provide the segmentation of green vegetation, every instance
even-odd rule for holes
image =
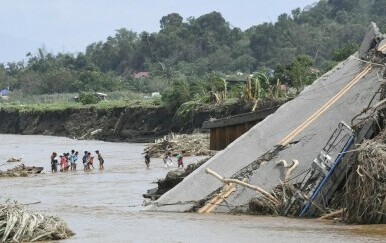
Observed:
[[[78,98],[80,102],[84,105],[92,104],[96,104],[100,102],[101,101],[94,93],[90,92],[82,92],[80,93]]]
[[[198,101],[190,101],[183,103],[177,110],[174,116],[174,120],[178,122],[182,127],[192,127],[190,126],[193,122],[194,114],[196,107],[201,103]]]
[[[172,110],[176,110],[179,106],[188,101],[190,96],[188,83],[183,81],[175,81],[170,89],[165,90],[165,91],[162,96],[162,100],[168,108]]]
[[[0,106],[15,106],[30,103],[39,107],[49,103],[52,107],[57,102],[59,107],[82,106],[71,98],[53,101],[49,95],[56,95],[102,92],[106,93],[125,92],[137,93],[139,97],[128,96],[123,98],[109,96],[109,101],[103,101],[95,104],[94,96],[88,95],[82,98],[81,102],[86,105],[105,106],[123,104],[136,104],[140,103],[158,105],[163,104],[175,111],[186,101],[205,102],[223,102],[229,98],[258,99],[284,97],[289,94],[280,87],[285,85],[296,92],[302,91],[303,87],[310,84],[320,75],[355,52],[370,22],[374,20],[384,31],[386,20],[386,0],[322,0],[304,9],[295,9],[289,14],[281,14],[275,23],[265,23],[254,26],[244,31],[229,24],[219,12],[212,12],[196,18],[192,17],[185,20],[177,13],[172,13],[160,19],[161,30],[156,33],[136,33],[124,28],[117,30],[114,36],[110,36],[104,41],[90,44],[83,53],[74,54],[68,53],[51,54],[41,47],[36,54],[27,53],[27,62],[0,64],[0,89],[8,87],[14,92],[8,102],[1,102]],[[163,99],[144,99],[153,92],[160,92]],[[244,83],[231,83],[225,80],[244,81]],[[44,96],[49,101],[41,100]],[[15,99],[15,94],[21,95]]]
[[[107,93],[108,100],[104,100],[100,101],[96,104],[92,104],[84,105],[75,98],[80,94],[72,93],[68,93],[44,95],[24,95],[19,92],[14,92],[8,101],[0,100],[0,107],[16,109],[23,111],[28,111],[32,110],[37,111],[58,110],[62,110],[70,108],[85,108],[94,107],[104,109],[116,107],[137,106],[147,107],[152,106],[157,106],[161,105],[159,98],[144,98],[144,95],[139,93],[135,93],[131,91],[116,91]]]

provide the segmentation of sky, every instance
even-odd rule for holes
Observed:
[[[47,51],[55,53],[62,52],[70,53],[83,52],[89,44],[100,41],[105,41],[108,36],[114,36],[117,29],[124,28],[139,33],[143,31],[152,32],[158,32],[160,28],[159,22],[162,17],[172,13],[179,13],[185,20],[189,17],[197,18],[213,11],[220,12],[226,21],[230,23],[230,27],[237,27],[243,30],[265,22],[275,22],[280,14],[285,13],[290,14],[293,9],[309,6],[319,0],[65,0],[64,0],[0,0],[0,63],[4,63],[25,60],[28,52],[36,55],[38,48],[44,47]]]

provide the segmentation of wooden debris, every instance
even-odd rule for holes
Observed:
[[[299,165],[299,161],[294,159],[292,164],[289,165],[285,160],[281,160],[275,163],[278,165],[282,164],[288,169],[285,176],[285,183],[282,183],[275,188],[272,192],[272,194],[257,186],[249,184],[245,180],[241,181],[236,179],[231,179],[225,178],[213,171],[208,168],[206,170],[207,173],[212,175],[218,179],[222,182],[227,185],[234,184],[238,184],[251,189],[263,196],[260,197],[252,198],[249,203],[249,207],[250,213],[256,214],[283,215],[285,207],[289,200],[294,194],[296,190],[290,182],[290,178],[291,174]],[[208,204],[218,204],[214,197]],[[225,198],[221,193],[216,197]],[[207,208],[202,208],[203,212],[207,212]],[[307,198],[304,194],[303,196]]]
[[[21,162],[22,158],[15,158],[13,157],[9,159],[8,158],[7,162]]]
[[[336,211],[326,214],[318,218],[319,219],[329,219],[339,215],[343,214],[343,213],[345,209],[343,208],[341,209],[340,209]]]
[[[294,159],[292,161],[293,163],[291,165],[287,164],[286,160],[280,160],[275,163],[277,165],[283,164],[284,168],[289,168],[286,173],[284,183],[288,184],[290,180],[290,177],[292,173],[299,165],[299,161]]]
[[[346,183],[346,192],[344,196],[344,206],[346,209],[344,213],[344,221],[348,223],[372,224],[381,223],[386,223],[386,189],[386,145],[383,140],[374,139],[374,140],[365,140],[357,150],[358,152],[355,165]],[[385,137],[382,133],[380,137]]]
[[[85,139],[89,139],[93,137],[95,135],[102,132],[102,129],[98,129],[94,130],[91,130],[87,131],[84,135],[79,138],[81,140]]]
[[[225,184],[234,183],[241,185],[256,191],[257,192],[261,194],[267,199],[276,205],[280,204],[279,200],[263,189],[257,186],[252,185],[247,183],[246,182],[235,179],[228,179],[221,176],[208,168],[206,168],[206,173],[213,175],[215,177]]]
[[[185,156],[196,155],[194,156],[209,155],[212,153],[209,149],[209,135],[202,133],[194,133],[192,134],[185,134],[181,135],[171,134],[161,139],[157,139],[154,143],[148,144],[144,151],[149,153],[151,157],[161,157],[170,151],[172,155],[180,153],[185,150]]]
[[[76,234],[69,229],[66,223],[60,218],[54,216],[50,216],[29,212],[26,207],[21,205],[8,203],[6,204],[0,205],[0,242],[23,242],[46,241],[66,239]]]
[[[0,171],[0,177],[26,177],[30,174],[37,174],[41,172],[44,168],[42,167],[26,166],[23,164],[16,166],[13,168],[6,171]]]

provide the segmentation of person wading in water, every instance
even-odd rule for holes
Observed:
[[[100,150],[97,150],[95,151],[98,156],[99,164],[99,169],[102,170],[104,169],[104,160],[102,156],[99,151]]]
[[[58,166],[57,153],[55,152],[53,152],[51,156],[51,171],[54,172],[52,173],[57,172],[57,164]]]
[[[145,156],[145,161],[147,168],[149,168],[150,162],[150,155],[148,151],[146,151],[145,155],[144,158]]]
[[[184,168],[183,159],[185,151],[182,151],[181,153],[176,156],[178,164],[178,167],[176,168],[180,168],[180,165],[183,169]]]

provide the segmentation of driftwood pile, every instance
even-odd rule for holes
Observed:
[[[28,176],[28,172],[25,169],[24,163],[20,165],[14,167],[14,168],[6,170],[7,171],[0,171],[0,177],[26,177]]]
[[[43,167],[25,166],[24,164],[20,164],[20,165],[14,167],[14,168],[6,170],[7,171],[0,171],[0,178],[3,177],[26,177],[30,174],[36,174],[40,173],[43,169]]]
[[[193,155],[198,156],[203,156],[212,154],[209,148],[209,135],[201,133],[194,133],[192,134],[183,134],[179,135],[171,134],[161,139],[157,139],[154,143],[148,144],[144,151],[149,152],[150,156],[154,158],[161,157],[167,153],[167,152],[171,152],[172,155],[175,155],[184,151],[185,151],[184,155],[187,156]]]
[[[284,210],[286,207],[287,203],[291,198],[294,194],[295,190],[293,186],[288,184],[281,184],[277,186],[272,190],[272,196],[274,196],[278,202],[274,203],[270,200],[265,197],[256,197],[251,199],[248,204],[249,213],[253,214],[264,215],[269,215],[280,216],[284,215]]]
[[[382,141],[378,141],[376,139],[364,141],[358,149],[355,166],[353,167],[352,172],[347,181],[346,186],[346,192],[344,196],[344,206],[346,209],[344,212],[344,221],[348,223],[370,224],[379,223],[386,223],[386,144]]]
[[[283,165],[285,171],[285,175],[284,182],[280,181],[281,183],[272,190],[271,195],[273,197],[277,200],[275,202],[264,196],[260,197],[252,198],[249,202],[249,212],[253,214],[268,215],[284,215],[284,210],[286,207],[288,202],[294,194],[296,190],[290,180],[291,175],[295,169],[299,166],[299,161],[294,159],[292,163],[288,163],[284,160],[280,160],[276,162],[276,166],[280,166]]]
[[[351,171],[346,182],[344,191],[337,191],[331,201],[328,209],[336,210],[329,214],[326,210],[313,203],[324,216],[323,218],[342,216],[344,222],[356,224],[382,224],[386,223],[386,146],[385,142],[386,134],[386,129],[383,134],[377,138],[372,140],[365,140],[356,150],[357,156]],[[283,215],[283,209],[285,209],[289,199],[296,193],[301,193],[288,180],[291,173],[296,167],[292,166],[290,167],[283,163],[285,168],[289,168],[286,174],[284,183],[276,187],[270,194],[278,200],[277,204],[264,195],[256,198],[251,199],[248,206],[251,213],[269,215]],[[293,215],[301,205],[298,205],[291,208],[296,210],[292,212],[287,212],[287,215]],[[301,194],[303,198],[307,199],[307,195]],[[281,160],[276,163],[280,164]]]
[[[16,204],[7,203],[7,204],[0,205],[0,242],[23,242],[46,241],[66,239],[74,235],[74,232],[70,230],[65,222],[59,218],[54,216],[47,216],[40,214],[29,212],[25,206]]]

